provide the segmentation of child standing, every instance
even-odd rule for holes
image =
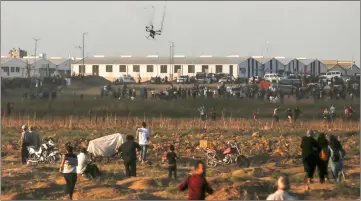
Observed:
[[[172,176],[172,172],[174,176],[174,179],[177,179],[177,167],[176,160],[179,159],[179,158],[174,151],[175,150],[174,145],[170,145],[170,152],[167,153],[166,158],[168,161],[169,166],[168,167],[169,172],[168,177],[170,180]]]

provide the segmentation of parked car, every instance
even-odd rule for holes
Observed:
[[[222,83],[232,83],[233,81],[232,77],[224,77],[220,79],[219,80],[218,82],[220,83],[224,82]]]
[[[189,81],[189,76],[179,76],[177,79],[177,83],[179,84],[180,83],[188,83]]]
[[[302,84],[302,80],[301,76],[296,75],[292,74],[289,75],[289,76],[281,78],[280,79],[278,83],[282,85],[286,85],[299,86]]]
[[[271,73],[269,74],[265,74],[264,76],[264,80],[268,81],[272,83],[275,83],[273,82],[278,83],[280,81],[280,77],[276,74],[275,73]]]
[[[332,78],[337,77],[341,78],[342,77],[342,73],[339,71],[330,71],[325,74],[327,75],[325,75],[327,80],[331,80]]]
[[[197,72],[196,75],[196,79],[198,83],[206,84],[204,83],[206,83],[206,73],[204,72]]]
[[[212,83],[210,82],[214,83],[217,82],[218,78],[217,80],[216,74],[212,73],[209,73],[206,75],[207,83]]]
[[[117,78],[115,82],[117,84],[128,83],[126,84],[130,83],[128,84],[136,83],[135,79],[131,76],[129,74],[128,76],[124,75],[124,76]]]

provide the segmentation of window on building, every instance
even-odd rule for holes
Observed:
[[[7,66],[3,67],[2,66],[2,70],[7,73],[9,72],[9,67],[5,67]]]
[[[126,72],[126,65],[119,65],[119,72]]]
[[[202,65],[202,72],[208,72],[208,65]]]
[[[50,75],[51,73],[52,75],[55,71],[55,69],[51,68],[49,70]]]
[[[182,70],[181,69],[181,65],[175,65],[174,68],[174,73],[179,73],[177,72]],[[180,73],[181,73],[182,72],[180,72]]]
[[[223,71],[223,66],[221,65],[216,65],[216,73],[222,73]]]
[[[147,65],[147,72],[153,72],[153,65]]]
[[[167,73],[167,65],[161,65],[161,73]]]
[[[79,74],[85,74],[85,65],[79,65]]]
[[[188,73],[195,73],[195,65],[188,65]]]
[[[113,66],[111,65],[106,65],[106,72],[113,72]]]
[[[233,65],[229,65],[229,74],[232,75],[233,75]]]
[[[133,72],[140,72],[140,65],[133,65]]]
[[[11,72],[15,72],[15,67],[11,67]]]
[[[20,68],[18,67],[16,67],[16,72],[20,72]]]

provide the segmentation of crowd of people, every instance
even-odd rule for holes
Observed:
[[[333,135],[328,135],[324,133],[319,133],[316,139],[313,130],[308,130],[306,134],[302,139],[300,147],[302,150],[302,161],[307,179],[307,183],[313,183],[314,174],[317,167],[320,183],[328,182],[328,167],[330,167],[332,177],[336,182],[340,182],[342,176],[344,176],[343,169],[343,159],[346,154],[344,149],[342,148],[341,139]],[[85,148],[81,149],[77,156],[73,151],[74,148],[67,143],[65,147],[66,152],[61,158],[59,170],[63,175],[66,185],[66,192],[68,199],[72,200],[76,183],[79,175],[89,178],[96,178],[102,175],[99,169],[91,160]],[[146,123],[142,121],[142,126],[136,129],[135,139],[133,135],[127,135],[126,140],[117,150],[116,154],[120,154],[123,160],[126,177],[137,177],[137,161],[142,163],[147,163],[147,150],[149,146],[150,138],[150,131],[147,127]],[[212,194],[214,191],[206,179],[206,167],[203,161],[197,161],[194,168],[194,172],[187,177],[178,187],[180,191],[188,190],[188,200],[204,200],[207,193]],[[22,162],[25,166],[27,159],[26,146],[33,146],[38,149],[40,145],[40,138],[32,126],[28,130],[28,126],[23,126],[20,141]],[[277,180],[277,191],[267,197],[267,200],[294,200],[295,198],[288,193],[290,186],[290,181],[288,177],[284,175]],[[162,158],[162,162],[168,162],[168,179],[177,179],[177,160],[180,158],[176,152],[174,145],[170,145],[167,153]],[[204,106],[202,106],[199,111],[204,114]],[[139,152],[139,158],[137,158],[137,152]]]

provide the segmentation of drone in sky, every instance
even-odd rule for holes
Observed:
[[[156,35],[161,35],[163,30],[163,26],[165,17],[166,9],[166,1],[163,9],[163,13],[161,22],[160,29],[158,30],[155,29],[154,25],[153,21],[154,23],[155,7],[153,6],[151,6],[150,10],[151,14],[151,18],[148,23],[149,24],[145,26],[146,30],[146,32],[149,32],[149,34],[146,38],[149,40],[150,38],[154,40]]]

